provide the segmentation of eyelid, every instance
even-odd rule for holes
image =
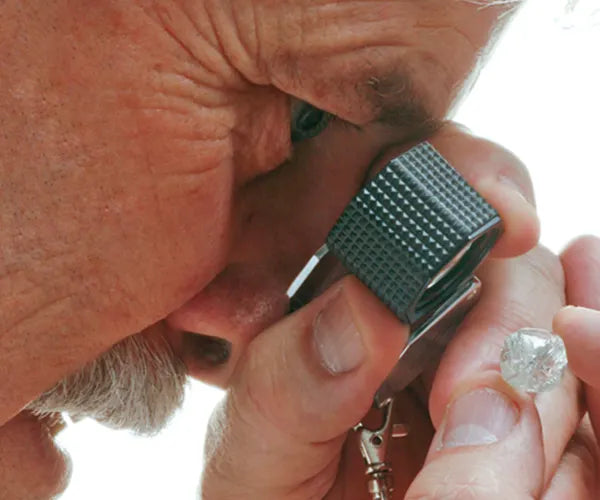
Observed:
[[[339,117],[335,115],[332,115],[332,122],[336,121],[335,122],[340,124],[345,128],[351,129],[357,131],[363,131],[364,127],[360,125],[350,122]]]

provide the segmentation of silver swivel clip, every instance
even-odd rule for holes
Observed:
[[[366,464],[367,486],[373,500],[391,500],[394,488],[391,464],[387,457],[387,448],[391,438],[405,437],[408,433],[407,428],[400,424],[392,424],[392,417],[394,400],[390,399],[381,409],[383,416],[383,423],[378,429],[372,430],[359,423],[354,429],[358,435],[361,453]]]

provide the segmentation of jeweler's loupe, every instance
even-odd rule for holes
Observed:
[[[426,368],[437,362],[459,323],[476,301],[482,284],[473,274],[502,233],[503,227],[498,214],[429,143],[421,143],[388,163],[373,179],[368,182],[348,205],[327,237],[325,243],[314,255],[288,289],[291,308],[297,309],[323,291],[343,274],[353,273],[405,323],[411,326],[410,338],[395,367],[375,396],[375,406],[381,407],[416,378]]]

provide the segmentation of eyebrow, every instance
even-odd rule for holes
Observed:
[[[367,81],[371,103],[377,112],[376,122],[397,127],[410,128],[414,135],[425,136],[436,130],[443,124],[444,120],[434,117],[429,110],[423,96],[416,91],[410,73],[401,69],[397,69],[384,76],[372,77]]]

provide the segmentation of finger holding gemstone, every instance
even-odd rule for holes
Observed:
[[[505,381],[518,390],[530,393],[537,393],[549,391],[559,385],[562,380],[568,362],[565,345],[561,337],[543,329],[533,328],[524,328],[506,337],[500,359],[500,366],[502,375]]]

